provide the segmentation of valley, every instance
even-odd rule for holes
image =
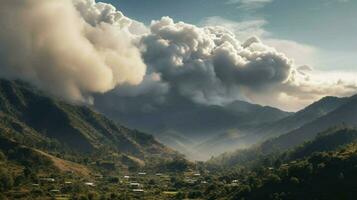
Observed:
[[[0,172],[2,199],[160,199],[259,199],[267,195],[268,199],[291,198],[307,198],[302,192],[310,183],[318,186],[308,186],[312,191],[325,190],[333,192],[334,196],[320,196],[317,192],[315,198],[332,199],[345,197],[349,200],[356,192],[351,182],[357,172],[354,166],[356,161],[357,121],[355,117],[355,96],[343,98],[326,97],[302,110],[271,122],[265,122],[254,127],[250,125],[245,127],[246,134],[240,134],[235,130],[230,130],[227,134],[214,136],[209,140],[193,148],[199,153],[210,147],[226,153],[211,157],[207,162],[191,160],[180,153],[196,153],[185,146],[190,140],[173,132],[169,134],[164,143],[170,143],[172,137],[185,151],[176,151],[163,145],[150,135],[121,126],[88,107],[72,105],[52,98],[22,82],[2,80],[0,86],[1,110],[0,131]],[[324,184],[317,177],[326,176]],[[218,149],[225,143],[226,148]],[[347,193],[341,192],[350,187]],[[263,108],[255,106],[258,110]]]

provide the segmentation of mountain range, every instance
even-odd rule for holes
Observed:
[[[272,122],[264,123],[237,130],[231,130],[213,137],[199,145],[198,147],[203,152],[209,152],[213,155],[218,155],[220,152],[231,151],[248,147],[251,145],[259,143],[271,138],[274,138],[300,128],[328,114],[353,99],[353,97],[350,98],[346,97],[342,98],[334,97],[325,97],[315,102],[303,109],[295,113],[292,113],[286,117]],[[331,124],[331,126],[340,124],[342,122],[338,120]],[[316,132],[322,131],[324,128],[328,128],[328,125],[316,130]],[[311,131],[315,133],[312,129]]]
[[[283,134],[276,135],[275,137],[270,138],[251,147],[243,150],[238,150],[232,153],[225,153],[212,160],[222,160],[222,157],[230,165],[234,165],[235,163],[246,162],[254,157],[265,155],[273,154],[280,151],[285,151],[296,147],[312,140],[319,134],[323,134],[326,132],[330,132],[341,127],[357,127],[357,96],[342,98],[330,97],[326,97],[316,102],[297,113],[280,121],[290,123],[280,123],[281,130],[287,127],[292,127],[295,128]],[[294,124],[292,119],[303,119],[304,123],[298,120]],[[275,126],[273,129],[277,129],[279,126],[279,120]],[[223,162],[219,161],[217,162],[221,163]]]
[[[186,154],[189,158],[193,159],[204,160],[208,158],[211,149],[217,154],[221,153],[230,149],[223,147],[217,152],[211,147],[215,145],[209,141],[217,137],[228,133],[239,132],[239,137],[245,136],[250,128],[259,126],[263,124],[271,123],[291,115],[293,113],[283,111],[273,107],[257,105],[242,101],[236,101],[225,106],[213,105],[205,105],[199,104],[183,99],[177,100],[181,97],[177,97],[176,101],[169,101],[167,102],[179,102],[173,105],[162,105],[159,109],[155,109],[148,111],[136,113],[128,113],[122,110],[119,101],[117,105],[112,105],[99,95],[95,98],[95,108],[106,115],[115,120],[119,121],[127,126],[136,128],[154,135],[158,140],[175,149]],[[208,148],[203,147],[206,140]]]
[[[144,194],[153,199],[166,199],[167,195],[173,195],[177,199],[187,198],[220,199],[261,199],[268,195],[271,200],[277,197],[296,199],[307,199],[311,194],[319,200],[324,191],[330,191],[328,197],[354,197],[353,184],[355,177],[357,130],[353,127],[357,126],[357,96],[341,98],[333,97],[326,97],[295,113],[285,112],[278,109],[238,101],[223,107],[219,106],[200,107],[192,113],[203,124],[188,123],[188,128],[196,133],[192,136],[181,132],[186,128],[184,124],[176,124],[176,128],[182,126],[179,130],[175,129],[157,133],[153,136],[134,129],[127,128],[98,112],[91,106],[68,103],[43,93],[23,82],[0,80],[0,192],[0,198],[5,197],[20,199],[46,197],[68,198],[68,195],[85,194],[89,199],[98,194],[111,198],[118,194],[124,199],[140,199]],[[190,113],[187,109],[172,114],[171,119],[189,120]],[[219,152],[226,152],[205,162],[191,162],[185,159],[182,153],[193,159],[199,158],[207,159],[209,155],[219,154]],[[177,149],[181,148],[180,154],[160,142],[168,144]],[[207,135],[199,132],[201,126],[208,131]],[[197,143],[197,138],[203,137],[208,138]],[[133,184],[141,186],[133,190]],[[239,149],[232,152],[225,151]]]
[[[159,127],[153,136],[122,126],[89,107],[80,105],[73,105],[46,95],[25,83],[14,81],[0,80],[0,115],[1,135],[19,143],[42,149],[57,148],[71,152],[83,154],[99,154],[105,152],[119,152],[127,157],[143,161],[154,155],[174,157],[180,154],[159,143],[161,142],[181,152],[191,159],[206,160],[212,156],[216,156],[221,153],[233,150],[258,146],[264,152],[270,153],[275,149],[288,149],[311,139],[315,137],[317,133],[321,132],[331,127],[343,124],[352,126],[357,125],[357,96],[340,98],[336,97],[326,97],[295,113],[285,112],[275,108],[253,104],[242,101],[236,101],[225,106],[204,106],[187,102],[183,108],[156,122],[149,128],[151,132],[155,131],[155,127]],[[155,114],[155,112],[141,117],[137,123]],[[108,115],[116,121],[115,112]],[[162,117],[168,109],[158,114]],[[96,107],[100,111],[104,111]]]

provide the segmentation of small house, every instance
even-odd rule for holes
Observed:
[[[141,184],[139,183],[129,183],[130,188],[135,188],[133,189],[141,188]]]
[[[84,184],[88,186],[94,187],[96,185],[92,182],[85,182]]]

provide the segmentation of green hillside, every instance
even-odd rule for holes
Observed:
[[[357,131],[353,129],[341,129],[336,131],[331,132],[326,135],[320,135],[316,139],[288,152],[281,152],[279,156],[272,155],[267,156],[252,168],[246,168],[242,165],[224,170],[218,171],[213,176],[215,181],[211,184],[205,192],[205,199],[248,199],[252,200],[257,199],[322,199],[327,200],[344,199],[351,200],[355,198],[357,194],[357,186],[355,183],[357,176],[357,146],[356,142],[357,136]]]
[[[85,106],[77,106],[65,103],[61,101],[55,100],[24,84],[17,82],[13,82],[2,80],[0,82],[0,123],[15,133],[6,135],[18,140],[22,137],[24,141],[32,140],[31,144],[40,145],[41,141],[48,140],[53,140],[66,147],[71,150],[82,153],[91,153],[104,148],[144,158],[146,154],[174,154],[174,152],[157,142],[153,137],[134,130],[134,131],[118,125],[100,114]],[[6,134],[5,131],[0,134]]]
[[[136,174],[142,170],[154,174],[158,172],[180,171],[188,169],[192,164],[185,160],[182,155],[166,147],[157,141],[153,136],[121,126],[97,112],[86,106],[69,104],[46,95],[24,83],[15,81],[0,80],[0,199],[53,199],[57,198],[72,199],[80,198],[82,193],[87,199],[92,193],[104,195],[117,192],[121,188],[117,188],[118,180],[126,174]],[[102,186],[94,189],[84,183],[88,182],[94,182]],[[122,187],[128,192],[132,190],[127,183],[122,183]],[[126,195],[125,199],[134,198],[135,193]],[[66,185],[68,181],[72,185]],[[110,185],[111,189],[106,189]]]
[[[248,167],[257,166],[268,163],[272,164],[272,160],[277,159],[283,160],[287,161],[295,159],[299,159],[310,155],[316,152],[328,151],[335,150],[341,146],[352,143],[357,140],[357,129],[345,127],[346,126],[337,126],[316,134],[315,138],[311,140],[294,147],[287,149],[282,149],[271,147],[272,149],[270,151],[266,151],[265,146],[268,141],[260,145],[255,146],[247,149],[239,150],[230,153],[228,152],[221,155],[213,158],[207,162],[210,167],[217,168],[228,168],[236,166],[243,166]]]

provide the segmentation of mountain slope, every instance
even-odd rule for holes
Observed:
[[[339,107],[333,111],[297,129],[279,137],[275,139],[263,143],[262,147],[263,151],[267,151],[268,152],[276,148],[279,149],[287,149],[295,146],[312,139],[319,133],[331,127],[342,125],[357,126],[357,96],[353,96],[348,98],[346,103]]]
[[[214,136],[203,142],[195,147],[199,152],[207,152],[208,156],[205,157],[216,156],[227,151],[233,151],[233,150],[246,148],[252,145],[270,138],[278,136],[296,129],[329,113],[342,105],[348,101],[348,98],[325,97],[300,111],[278,120],[264,123],[264,121],[258,120],[259,123],[250,125],[240,129],[232,129],[218,135]],[[275,112],[269,112],[269,107],[265,107],[267,108],[266,112],[262,111],[258,112],[250,112],[259,119],[262,115],[266,118],[270,116]],[[242,104],[239,104],[235,107],[227,107],[233,111],[245,106],[239,106]],[[250,110],[254,110],[254,108],[250,108]]]
[[[294,130],[327,114],[333,111],[343,105],[349,101],[348,97],[344,98],[332,97],[328,96],[321,99],[317,101],[303,109],[283,119],[270,123],[266,124],[253,131],[257,134],[262,135],[266,138],[277,136],[287,133]]]
[[[334,151],[343,146],[348,144],[357,142],[357,129],[349,128],[342,128],[336,127],[329,130],[325,132],[318,134],[314,140],[305,143],[296,148],[289,153],[288,159],[291,160],[301,159],[310,156],[314,153],[319,152],[330,151]]]
[[[355,181],[357,177],[357,158],[356,130],[344,129],[326,136],[319,137],[314,141],[299,148],[296,152],[306,151],[303,156],[294,158],[289,160],[280,160],[270,156],[264,158],[265,162],[263,162],[256,167],[251,169],[232,168],[216,173],[220,174],[217,180],[224,182],[232,183],[227,189],[220,186],[223,184],[218,182],[211,184],[205,192],[205,199],[290,199],[324,199],[328,200],[341,199],[354,199],[357,193]],[[271,160],[274,165],[266,162],[266,160]],[[339,139],[335,144],[332,139]],[[330,147],[322,147],[321,144],[324,144]],[[348,142],[348,138],[353,140]]]
[[[99,110],[112,118],[124,123],[126,125],[137,128],[144,131],[155,134],[159,134],[167,132],[174,132],[192,139],[200,139],[222,133],[229,129],[244,127],[257,124],[275,121],[283,118],[291,114],[275,108],[261,106],[241,101],[237,101],[225,106],[207,105],[203,105],[192,102],[177,96],[171,97],[175,100],[167,100],[173,104],[163,103],[155,107],[152,106],[145,110],[136,110],[133,108],[128,108],[129,112],[125,108],[119,101],[114,105],[106,101],[106,97],[96,96],[95,107]],[[135,102],[135,98],[130,98],[131,101]],[[121,97],[124,99],[129,97]]]
[[[51,143],[60,145],[62,149],[67,149],[79,153],[89,154],[96,153],[103,151],[108,152],[118,152],[143,159],[148,156],[159,154],[169,157],[177,153],[167,148],[155,140],[152,136],[136,131],[131,130],[116,124],[102,115],[85,106],[78,106],[65,103],[49,97],[23,83],[12,81],[0,80],[0,123],[2,131],[0,133],[2,135],[22,143],[26,143],[32,146],[49,147]]]
[[[234,152],[230,153],[225,153],[218,156],[208,161],[207,164],[214,168],[219,167],[227,167],[229,168],[235,166],[257,166],[269,162],[270,158],[279,158],[284,161],[290,161],[296,159],[301,159],[309,156],[316,152],[333,151],[344,145],[346,145],[357,141],[357,129],[348,127],[343,125],[339,126],[333,127],[321,132],[316,133],[314,137],[310,140],[305,142],[298,145],[291,146],[288,148],[281,148],[274,139],[255,146],[247,149],[238,150]]]

